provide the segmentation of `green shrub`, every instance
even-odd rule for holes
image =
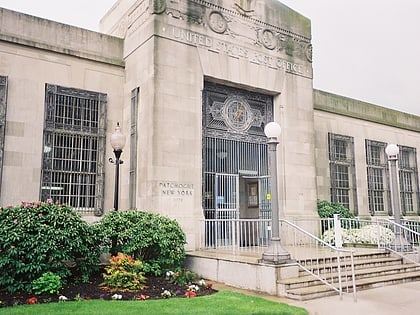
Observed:
[[[195,273],[186,269],[179,268],[178,270],[174,271],[167,271],[166,274],[166,280],[171,283],[178,284],[187,284],[195,282],[199,280],[199,276]]]
[[[62,286],[61,277],[57,275],[52,272],[47,272],[43,274],[42,275],[42,276],[32,282],[32,290],[36,295],[49,294],[58,294]]]
[[[0,275],[0,288],[4,288],[11,292],[32,290],[32,282],[46,272],[50,271],[59,276],[64,283],[69,276],[74,274],[76,280],[86,281],[97,266],[99,254],[99,247],[92,229],[75,210],[66,205],[54,204],[51,199],[46,202],[24,202],[20,205],[0,208],[0,270],[8,270]]]
[[[324,200],[319,200],[318,199],[317,204],[318,213],[321,218],[333,218],[335,214],[339,214],[341,218],[354,218],[353,212],[352,214],[349,209],[348,209],[342,205],[337,203],[332,203],[328,201]]]
[[[144,272],[158,275],[162,275],[165,270],[174,270],[180,267],[185,259],[185,249],[186,237],[180,226],[176,221],[160,215],[143,211],[127,210],[129,211],[112,211],[107,213],[99,222],[94,225],[97,234],[103,241],[103,246],[109,248],[111,253],[115,254],[119,252],[124,253],[142,261],[144,265]]]
[[[143,265],[140,260],[136,260],[132,257],[118,252],[118,255],[114,256],[110,259],[110,265],[105,268],[104,281],[103,285],[107,286],[108,288],[115,289],[140,290],[144,288],[146,280],[143,273]]]

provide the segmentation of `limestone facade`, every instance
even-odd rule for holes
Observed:
[[[330,199],[330,163],[328,153],[328,133],[354,137],[356,191],[352,205],[360,215],[369,216],[368,208],[365,139],[395,143],[415,148],[420,147],[417,140],[420,118],[312,89],[311,21],[276,0],[237,1],[231,0],[206,1],[200,0],[118,0],[101,21],[101,34],[0,8],[0,79],[0,105],[3,112],[1,148],[1,205],[14,204],[24,200],[37,200],[41,197],[46,122],[47,84],[98,93],[106,109],[103,128],[105,143],[98,167],[102,167],[103,181],[97,182],[102,200],[99,211],[84,214],[90,220],[96,214],[113,209],[114,166],[106,161],[113,156],[109,138],[118,121],[128,138],[121,157],[124,161],[120,168],[120,209],[134,208],[158,212],[178,220],[186,232],[189,248],[198,248],[201,235],[200,222],[204,217],[203,161],[206,157],[203,142],[205,108],[202,95],[209,84],[272,98],[272,109],[254,127],[260,131],[269,120],[280,122],[282,130],[278,152],[279,193],[282,215],[289,217],[316,216],[316,199]],[[245,138],[246,132],[226,127],[225,134]],[[228,113],[222,114],[220,120],[227,119]]]

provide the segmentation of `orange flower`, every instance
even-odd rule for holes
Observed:
[[[149,299],[149,296],[147,295],[142,294],[136,299],[140,300],[144,300],[142,301]]]
[[[187,291],[185,294],[186,297],[189,298],[195,297],[197,296],[196,292],[192,291]]]

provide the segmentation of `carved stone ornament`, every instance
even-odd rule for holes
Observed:
[[[276,36],[271,30],[267,29],[266,29],[261,32],[260,40],[264,47],[270,50],[272,50],[276,48],[277,46],[278,40]]]
[[[255,1],[253,0],[236,0],[234,5],[235,5],[236,10],[241,14],[245,15],[249,15],[253,13],[255,9]]]
[[[307,44],[306,46],[305,53],[307,60],[312,63],[312,60],[313,48],[312,44]]]
[[[226,31],[228,26],[227,23],[226,19],[224,17],[221,13],[217,11],[214,11],[210,13],[209,18],[209,26],[211,30],[217,33],[222,34]]]
[[[153,13],[158,14],[159,14],[163,13],[166,9],[166,0],[153,0]]]

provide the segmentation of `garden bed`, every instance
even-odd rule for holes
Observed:
[[[60,302],[60,296],[64,296],[69,300],[88,300],[95,299],[112,300],[114,295],[121,296],[122,300],[160,299],[164,298],[164,291],[167,298],[170,292],[170,298],[186,298],[186,293],[188,288],[188,284],[177,284],[171,283],[164,277],[157,277],[151,276],[147,277],[146,287],[142,290],[134,291],[112,291],[100,285],[103,282],[102,271],[94,274],[88,283],[72,283],[71,281],[61,289],[59,294],[37,296],[27,293],[15,293],[11,294],[4,290],[0,290],[0,307],[27,304],[33,302],[39,303]],[[216,292],[209,281],[205,284],[200,286],[196,296],[202,296],[212,294]]]

